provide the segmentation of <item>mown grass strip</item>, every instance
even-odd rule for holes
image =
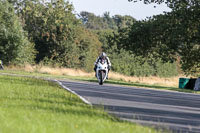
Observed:
[[[72,94],[68,92],[56,84],[54,83],[37,79],[0,75],[0,132],[5,133],[70,133],[134,133],[154,133],[158,131],[153,130],[155,129],[140,126],[140,125],[129,123],[110,116],[105,112],[101,109],[97,109],[82,102],[79,98]]]

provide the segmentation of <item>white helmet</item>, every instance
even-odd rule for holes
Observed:
[[[106,53],[102,52],[100,56],[100,57],[104,58],[107,57]]]

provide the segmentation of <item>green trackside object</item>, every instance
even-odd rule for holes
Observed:
[[[186,85],[189,81],[191,79],[187,78],[179,78],[179,88],[183,88],[182,89],[186,87]]]

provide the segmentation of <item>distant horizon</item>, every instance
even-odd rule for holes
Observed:
[[[82,1],[74,0],[69,0],[69,2],[73,4],[75,12],[75,13],[80,14],[81,11],[86,11],[94,14],[97,16],[104,16],[102,15],[106,12],[110,12],[110,16],[118,15],[125,16],[125,15],[130,16],[136,19],[137,20],[143,20],[154,15],[164,14],[162,13],[165,12],[163,11],[168,12],[172,10],[165,4],[157,5],[159,4],[151,4],[147,5],[141,2],[135,2],[137,3],[129,2],[127,1],[129,0],[124,1],[118,0],[108,0],[110,1],[102,0],[86,0]],[[155,7],[156,5],[156,9]]]

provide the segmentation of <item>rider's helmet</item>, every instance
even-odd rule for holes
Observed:
[[[107,57],[106,53],[102,52],[100,56],[103,60],[104,59]]]

